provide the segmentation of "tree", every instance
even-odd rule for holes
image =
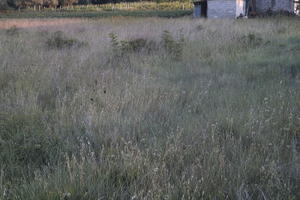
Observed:
[[[55,7],[59,4],[58,0],[43,0],[43,6],[50,7]]]
[[[1,1],[0,4],[0,10],[4,10],[8,9],[8,6],[7,1]]]
[[[58,0],[58,4],[61,6],[72,5],[78,3],[78,0]]]
[[[79,0],[78,3],[78,4],[83,5],[87,5],[91,3],[91,0]]]
[[[44,0],[32,0],[34,5],[43,5],[44,4]]]
[[[22,8],[27,7],[33,5],[33,4],[32,0],[7,0],[7,4],[8,6],[16,9],[18,8]]]

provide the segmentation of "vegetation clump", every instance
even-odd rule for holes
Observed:
[[[183,49],[185,40],[183,34],[180,34],[180,39],[176,41],[169,31],[165,30],[162,35],[162,41],[165,51],[173,58],[177,60],[181,60],[183,55]]]
[[[158,46],[155,41],[146,39],[144,38],[131,39],[127,40],[118,40],[118,36],[114,33],[110,33],[109,35],[111,42],[111,46],[115,54],[119,54],[136,53],[140,52],[141,53],[149,53],[153,52],[158,49]]]
[[[183,52],[183,49],[185,41],[183,34],[180,34],[180,39],[176,40],[169,31],[164,31],[161,37],[161,41],[158,43],[152,40],[148,40],[143,38],[140,38],[128,40],[124,40],[118,41],[118,37],[115,33],[111,33],[109,34],[111,46],[113,51],[115,55],[123,55],[129,53],[139,53],[137,52],[144,53],[152,53],[162,49],[173,59],[177,60],[181,60]]]
[[[54,33],[47,39],[46,44],[49,49],[54,49],[79,48],[86,46],[87,46],[87,43],[85,42],[80,41],[76,39],[66,37],[63,32],[59,31],[58,31]]]
[[[246,47],[256,47],[263,44],[263,42],[262,38],[253,33],[250,33],[246,35],[241,37],[240,40]]]

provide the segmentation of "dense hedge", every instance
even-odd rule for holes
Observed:
[[[7,1],[7,5],[13,8],[24,8],[30,6],[39,5],[47,7],[51,7],[60,6],[69,5],[73,4],[78,3],[78,0],[5,0]]]

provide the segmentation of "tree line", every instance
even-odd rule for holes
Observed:
[[[0,0],[0,9],[15,8],[15,9],[35,6],[50,7],[60,7],[74,5],[78,5],[97,4],[113,3],[126,2],[130,2],[141,1],[139,0]],[[164,2],[169,2],[173,0],[145,0],[147,1]]]
[[[0,5],[0,9],[11,8],[24,8],[37,5],[35,6],[52,7],[63,6],[67,5],[71,5],[79,2],[79,0],[1,0],[3,1]]]

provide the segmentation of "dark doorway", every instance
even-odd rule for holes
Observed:
[[[208,9],[208,5],[207,0],[202,0],[194,2],[194,17],[202,17],[207,18]]]

